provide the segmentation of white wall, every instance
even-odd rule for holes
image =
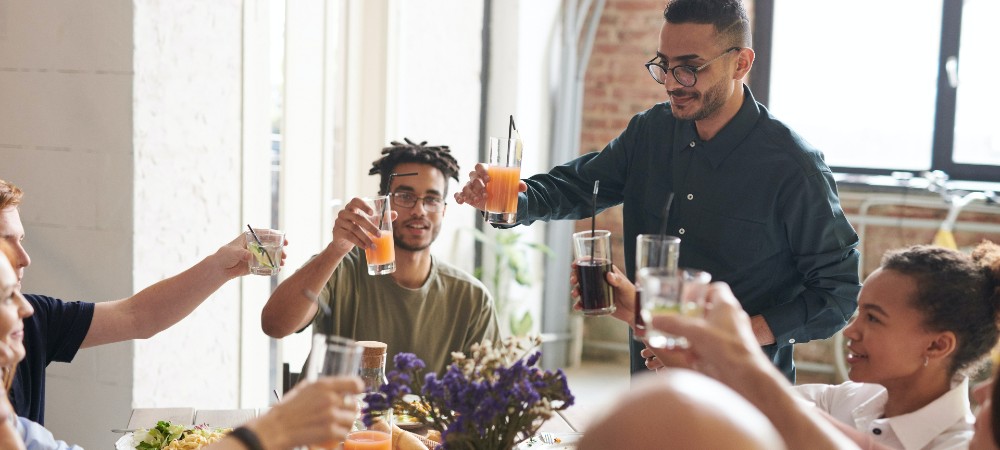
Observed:
[[[472,227],[479,216],[471,207],[456,204],[450,196],[467,181],[468,175],[478,161],[481,83],[483,1],[429,0],[422,1],[396,0],[390,14],[390,40],[388,63],[386,143],[407,137],[418,142],[425,140],[431,145],[448,145],[460,165],[459,182],[449,180],[449,203],[439,237],[432,249],[432,253],[472,273],[473,268],[472,235],[466,231]]]
[[[128,295],[133,289],[132,86],[132,5],[126,1],[102,1],[100,6],[52,1],[4,2],[0,50],[0,176],[21,186],[27,192],[21,211],[27,232],[26,247],[34,260],[24,279],[24,291],[43,293],[69,299],[110,299]],[[133,345],[119,344],[80,352],[72,365],[56,363],[50,366],[47,395],[47,424],[69,438],[95,449],[114,438],[105,431],[101,441],[93,431],[122,425],[131,406]]]
[[[70,1],[0,2],[0,176],[21,186],[27,192],[21,212],[28,237],[25,245],[34,259],[25,279],[24,290],[71,299],[98,301],[120,298],[197,262],[240,233],[241,107],[241,1]],[[230,282],[180,325],[147,341],[118,344],[80,351],[72,364],[54,364],[49,367],[46,423],[59,438],[90,448],[109,448],[117,437],[107,430],[125,425],[132,406],[188,405],[198,407],[226,408],[238,406],[239,284]]]

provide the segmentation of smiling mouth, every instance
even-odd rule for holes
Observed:
[[[407,223],[404,228],[418,230],[424,231],[422,230],[427,230],[431,227],[427,224],[422,222],[415,222],[413,223]]]
[[[865,360],[869,357],[866,354],[862,354],[848,347],[848,351],[846,356],[847,362],[857,362],[861,360]]]

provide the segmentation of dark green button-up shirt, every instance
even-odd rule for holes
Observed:
[[[598,210],[623,203],[625,257],[627,274],[634,279],[635,236],[642,233],[659,233],[662,228],[664,206],[670,192],[675,193],[666,230],[681,239],[680,266],[708,270],[715,280],[727,282],[750,315],[763,315],[777,341],[764,349],[789,378],[795,377],[790,345],[832,336],[846,324],[856,308],[859,288],[857,236],[841,209],[832,173],[820,152],[775,118],[744,87],[745,101],[736,116],[709,142],[699,139],[692,121],[674,119],[668,103],[659,104],[633,117],[626,129],[600,152],[590,153],[525,180],[529,189],[519,197],[518,223],[527,225],[537,220],[579,219],[591,216],[591,199],[594,180],[600,180]]]

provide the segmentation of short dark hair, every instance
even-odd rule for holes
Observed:
[[[456,159],[451,155],[448,146],[441,145],[437,146],[426,146],[427,141],[416,143],[404,137],[404,144],[393,140],[390,147],[383,148],[381,158],[373,162],[373,166],[368,175],[380,174],[381,178],[379,190],[380,195],[389,194],[391,174],[400,163],[418,163],[432,166],[440,170],[446,178],[445,195],[447,194],[447,178],[452,178],[458,181],[459,167]]]
[[[673,24],[686,23],[713,24],[719,39],[721,47],[728,48],[733,47],[748,48],[752,46],[752,38],[750,24],[746,9],[740,0],[673,0],[668,3],[663,12],[665,21]]]
[[[916,281],[917,292],[910,304],[924,314],[924,326],[931,330],[954,332],[958,340],[949,373],[953,375],[959,372],[971,373],[979,369],[989,351],[996,345],[1000,334],[997,321],[997,312],[1000,307],[1000,247],[986,240],[976,247],[971,256],[955,250],[934,246],[920,245],[885,253],[881,265],[884,270],[891,270],[911,277]]]

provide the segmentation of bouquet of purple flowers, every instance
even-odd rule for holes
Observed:
[[[440,377],[435,372],[421,376],[425,363],[411,353],[399,353],[394,358],[395,369],[387,374],[388,383],[380,388],[380,392],[365,395],[364,421],[369,424],[383,411],[394,407],[416,417],[442,434],[442,450],[507,450],[536,433],[541,424],[556,411],[565,409],[573,404],[574,398],[568,389],[566,377],[562,371],[545,371],[535,366],[541,356],[540,351],[528,352],[540,345],[540,338],[534,337],[527,340],[508,338],[494,346],[489,340],[473,346],[470,357],[458,352],[452,354],[453,362]],[[415,395],[420,399],[407,401],[404,397]]]

